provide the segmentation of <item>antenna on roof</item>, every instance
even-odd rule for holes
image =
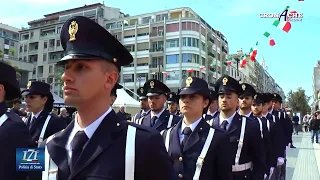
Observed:
[[[105,5],[104,2],[103,0],[103,5]]]

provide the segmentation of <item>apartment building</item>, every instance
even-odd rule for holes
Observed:
[[[51,85],[52,91],[62,97],[62,85],[60,81],[61,71],[58,67],[55,66],[56,62],[61,59],[64,55],[60,40],[60,34],[61,28],[64,22],[71,17],[76,16],[83,16],[88,17],[102,25],[106,19],[118,19],[125,15],[119,11],[121,9],[104,6],[103,4],[97,3],[76,8],[44,15],[44,18],[28,22],[29,28],[25,28],[20,31],[19,30],[20,42],[18,53],[18,57],[24,61],[29,62],[33,64],[30,80],[36,80],[45,82]]]
[[[105,20],[105,26],[131,53],[134,58],[134,63],[122,68],[121,74],[119,82],[131,90],[135,92],[138,87],[143,85],[147,80],[153,78],[158,79],[165,83],[172,91],[177,91],[182,81],[188,76],[196,76],[207,80],[211,86],[223,74],[225,74],[226,66],[223,62],[225,61],[225,57],[228,53],[228,42],[222,33],[214,29],[194,11],[186,7],[173,9],[134,16],[124,17],[117,20]]]
[[[33,66],[32,64],[22,60],[18,58],[18,54],[17,52],[19,44],[19,29],[10,26],[5,24],[0,23],[0,60],[5,62],[15,67],[19,75],[18,79],[20,83],[20,86],[22,89],[27,87],[26,86],[28,81],[29,75],[32,72]]]
[[[313,92],[314,106],[313,106],[315,110],[319,110],[320,104],[320,61],[319,59],[316,65],[313,69],[313,77],[312,75],[313,83]]]

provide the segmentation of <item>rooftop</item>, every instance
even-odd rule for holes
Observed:
[[[28,25],[31,25],[37,23],[41,23],[39,22],[54,20],[59,18],[59,16],[65,15],[81,11],[93,9],[103,5],[104,4],[98,3],[94,3],[96,4],[84,5],[85,6],[70,9],[57,12],[49,14],[44,15],[44,18],[39,19],[31,21],[28,22]]]
[[[11,26],[8,26],[10,25],[0,23],[0,29],[4,29],[11,32],[17,33],[19,33],[17,32],[21,30],[15,27]]]

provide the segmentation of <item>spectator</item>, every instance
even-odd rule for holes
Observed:
[[[294,132],[292,133],[298,135],[298,131],[299,121],[299,117],[297,115],[293,115],[295,116],[292,116],[292,120]]]
[[[319,114],[317,118],[312,118],[310,122],[310,129],[312,133],[311,142],[314,143],[314,138],[316,139],[316,143],[319,143],[318,135],[319,133],[320,125],[320,121]]]
[[[119,118],[119,119],[123,120],[127,120],[127,113],[125,111],[125,107],[123,106],[121,106],[119,111],[118,111],[117,115]]]
[[[67,126],[71,121],[72,120],[71,117],[69,115],[69,114],[66,109],[67,108],[60,108],[60,112],[59,117],[67,123]]]
[[[308,132],[309,120],[309,116],[307,115],[309,114],[305,115],[303,119],[303,123],[304,131],[307,132]]]

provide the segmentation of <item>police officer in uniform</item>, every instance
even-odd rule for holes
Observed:
[[[169,113],[175,115],[180,116],[180,112],[178,108],[178,97],[176,93],[174,92],[171,92],[167,93],[167,99],[168,109]]]
[[[210,103],[208,107],[205,111],[204,116],[204,118],[211,126],[213,122],[213,119],[217,117],[219,114],[218,98],[218,94],[214,91],[216,90],[210,90]]]
[[[247,179],[261,180],[264,179],[265,169],[266,171],[265,153],[263,147],[263,141],[260,133],[258,124],[251,119],[245,116],[239,115],[236,110],[238,106],[238,97],[243,91],[238,81],[229,76],[225,75],[217,80],[215,87],[216,91],[219,95],[218,102],[219,102],[220,114],[215,118],[213,126],[215,127],[224,129],[228,133],[229,137],[229,143],[231,143],[232,149],[231,148],[232,153],[233,165],[232,164],[233,176],[234,180]]]
[[[172,160],[173,160],[176,177],[186,180],[200,180],[204,179],[221,180],[232,180],[232,170],[231,172],[232,160],[229,151],[231,146],[228,142],[229,138],[221,129],[214,129],[208,124],[202,116],[203,109],[205,109],[209,104],[210,90],[209,92],[208,84],[202,79],[194,77],[188,77],[187,79],[182,81],[182,89],[179,94],[180,98],[179,103],[180,109],[184,115],[182,120],[175,126],[162,132],[168,152]]]
[[[2,146],[0,148],[0,179],[7,180],[25,180],[27,175],[23,172],[16,172],[16,148],[26,148],[30,147],[31,143],[31,137],[27,128],[19,116],[14,112],[7,109],[5,101],[11,101],[17,99],[21,97],[20,92],[19,82],[17,81],[15,69],[11,66],[0,61],[0,142]]]
[[[148,99],[146,95],[146,92],[143,87],[139,87],[137,90],[137,94],[139,95],[139,99],[140,105],[141,110],[136,114],[132,118],[132,122],[139,123],[138,120],[144,117],[150,113],[150,108],[148,103]]]
[[[281,175],[281,169],[285,164],[285,140],[283,131],[281,125],[280,120],[278,117],[278,116],[272,114],[277,114],[277,112],[272,110],[273,102],[272,104],[273,94],[269,93],[264,93],[263,95],[265,99],[265,101],[264,108],[266,112],[263,113],[264,116],[271,121],[272,121],[276,124],[275,125],[277,136],[277,146],[274,148],[276,148],[277,162],[276,166],[274,170],[275,179],[279,179]]]
[[[28,86],[26,90],[22,91],[22,95],[25,96],[26,106],[26,111],[31,112],[26,118],[25,122],[29,130],[32,137],[34,147],[38,147],[42,141],[55,133],[60,131],[67,126],[65,121],[61,119],[57,116],[51,113],[53,106],[54,99],[50,91],[50,85],[46,83],[38,81],[30,81]]]
[[[271,140],[270,131],[270,123],[268,119],[264,117],[262,117],[263,105],[264,101],[263,99],[263,95],[259,93],[256,93],[253,98],[252,104],[251,108],[252,112],[250,117],[258,122],[259,122],[260,129],[262,138],[264,143],[264,147],[266,155],[266,172],[265,170],[266,175],[265,178],[269,176],[270,175],[270,171],[271,165],[274,159],[274,151],[271,149],[273,148]]]
[[[250,117],[252,113],[251,108],[251,104],[252,106],[254,96],[256,93],[255,89],[249,84],[245,83],[241,83],[240,85],[243,91],[244,92],[240,94],[239,99],[239,108],[238,113],[241,115],[248,117]]]
[[[163,130],[171,127],[178,123],[178,122],[181,118],[178,116],[170,114],[168,110],[165,107],[165,103],[167,100],[166,94],[170,92],[170,90],[165,84],[158,80],[154,79],[149,79],[144,85],[144,89],[146,90],[148,99],[149,107],[150,105],[151,112],[147,115],[141,120],[140,120],[139,124],[146,126],[151,127],[159,131],[160,132]]]
[[[111,107],[113,105],[117,98],[117,89],[121,89],[124,87],[118,83],[116,83],[116,84],[112,90],[110,94],[111,98]]]
[[[117,117],[110,104],[110,92],[118,80],[120,70],[122,66],[130,64],[133,60],[132,56],[122,44],[112,35],[102,27],[91,19],[81,16],[74,16],[65,22],[62,28],[60,37],[62,46],[65,50],[66,56],[57,63],[64,66],[65,70],[62,79],[64,82],[64,96],[65,104],[77,108],[78,112],[72,122],[62,131],[48,138],[42,145],[45,146],[47,167],[43,173],[42,180],[46,180],[52,177],[59,180],[102,179],[107,179],[128,180],[132,179],[147,180],[169,180],[173,179],[173,168],[164,145],[163,139],[159,133],[150,128],[146,128],[127,121],[123,121]]]
[[[262,92],[261,96],[263,100],[262,110],[261,115],[261,120],[266,119],[268,124],[269,124],[268,129],[270,136],[270,147],[269,151],[267,155],[267,165],[270,169],[268,174],[269,176],[269,180],[275,180],[276,177],[275,170],[277,166],[279,148],[282,146],[281,136],[279,134],[279,130],[276,123],[276,118],[268,112],[269,106],[268,104],[270,97],[268,94]]]
[[[293,129],[292,122],[284,109],[282,111],[281,106],[282,102],[282,98],[279,94],[275,93],[273,93],[274,96],[272,100],[273,102],[273,109],[279,112],[280,112],[278,118],[279,116],[280,121],[284,131],[285,141],[287,147],[290,143],[290,148],[296,148],[292,143],[292,137]]]

